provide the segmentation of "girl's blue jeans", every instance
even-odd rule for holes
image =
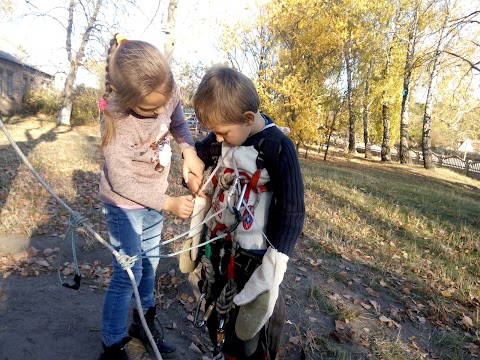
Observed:
[[[155,248],[144,255],[142,259],[137,260],[131,269],[134,275],[144,312],[155,304],[154,294],[155,284],[155,274],[159,261],[160,250],[158,246],[160,242],[163,223],[163,213],[149,208],[135,209],[126,209],[103,203],[103,211],[107,223],[111,245],[122,255],[137,255],[145,251]],[[134,294],[130,277],[113,255],[113,272],[110,284],[104,301],[103,310],[102,339],[106,346],[110,346],[121,341],[127,334],[127,325],[128,314]]]

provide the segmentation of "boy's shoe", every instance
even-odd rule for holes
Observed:
[[[114,344],[110,346],[106,346],[106,345],[102,343],[103,348],[103,352],[100,356],[98,360],[129,360],[128,356],[125,350],[125,346],[130,340],[130,338],[124,338],[120,343]]]
[[[165,341],[163,332],[163,328],[157,318],[155,305],[147,310],[145,317],[146,322],[161,355],[163,359],[174,359],[176,356],[176,347],[166,342]],[[155,353],[150,343],[150,342],[141,322],[139,314],[137,310],[133,308],[133,321],[129,329],[129,336],[139,339],[143,344],[149,353],[149,354],[154,355]],[[154,322],[156,321],[160,327],[161,333]]]

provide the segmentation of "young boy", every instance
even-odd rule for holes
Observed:
[[[206,241],[222,234],[225,236],[202,248],[202,276],[199,287],[206,302],[206,322],[214,347],[214,359],[275,359],[280,342],[285,318],[285,304],[279,287],[287,267],[287,263],[303,226],[305,213],[303,181],[295,148],[291,140],[281,132],[269,117],[259,112],[260,100],[253,82],[241,73],[228,67],[214,67],[206,72],[193,98],[193,103],[198,121],[212,132],[204,139],[196,143],[197,154],[205,163],[205,167],[216,166],[213,182],[215,190],[211,199],[211,208],[206,217],[207,221]],[[190,174],[188,185],[192,193],[198,193],[203,180]]]

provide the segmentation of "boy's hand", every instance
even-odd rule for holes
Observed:
[[[203,192],[199,192],[203,184],[203,179],[198,177],[191,173],[190,173],[188,178],[188,182],[186,183],[188,188],[191,192],[192,194],[197,195],[201,197],[206,198],[206,196]]]
[[[203,173],[205,165],[201,159],[197,155],[195,149],[191,147],[188,147],[183,150],[182,156],[183,158],[182,170],[183,178],[188,185],[190,175],[193,175],[201,179],[203,177]]]
[[[164,206],[164,210],[171,212],[176,215],[184,219],[188,218],[192,215],[194,205],[193,200],[193,195],[185,195],[187,196],[171,197],[167,197]]]

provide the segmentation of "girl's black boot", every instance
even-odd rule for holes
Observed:
[[[129,359],[127,354],[125,350],[125,346],[130,340],[130,338],[124,338],[120,343],[114,344],[110,346],[106,346],[106,345],[102,343],[103,348],[103,352],[100,356],[98,360],[127,360]]]
[[[156,315],[156,305],[146,310],[145,319],[159,351],[163,359],[174,359],[176,350],[175,346],[165,342],[163,329]],[[129,329],[129,336],[139,339],[144,345],[147,350],[151,355],[155,354],[150,342],[141,322],[137,309],[133,309],[133,321]],[[161,333],[157,327],[157,324],[160,326]]]

